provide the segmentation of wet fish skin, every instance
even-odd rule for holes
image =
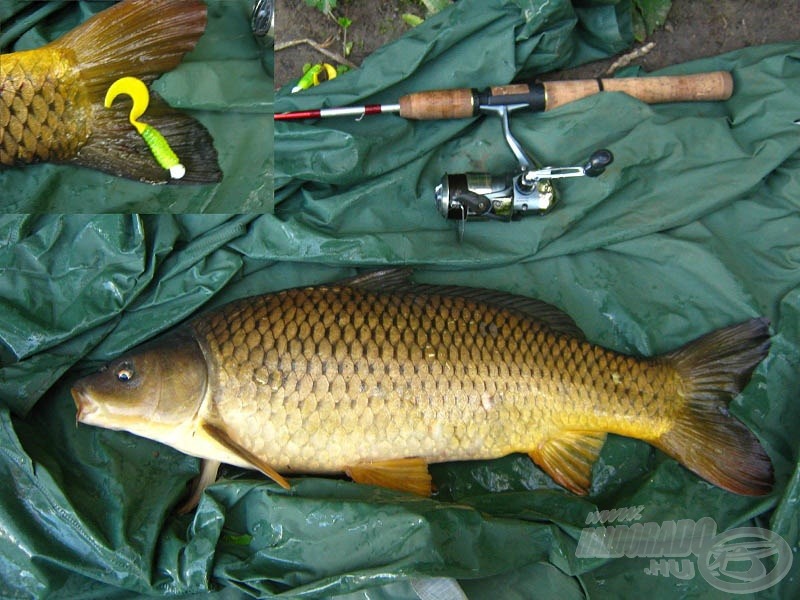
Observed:
[[[559,483],[575,493],[588,493],[592,466],[608,432],[649,441],[717,485],[738,493],[764,494],[772,487],[772,465],[753,433],[721,409],[744,384],[769,347],[766,320],[758,319],[714,333],[663,357],[641,359],[617,354],[569,334],[575,327],[536,301],[465,289],[416,286],[384,292],[373,282],[294,289],[238,301],[191,321],[181,335],[182,344],[167,342],[171,358],[179,352],[186,364],[197,364],[198,348],[205,364],[204,393],[187,394],[179,377],[160,382],[161,397],[183,397],[174,427],[156,431],[144,414],[129,431],[167,443],[194,456],[289,474],[347,472],[357,480],[417,491],[427,489],[420,472],[431,462],[493,458],[524,451]],[[74,391],[80,420],[103,426],[120,426],[108,407],[129,403],[121,386],[113,381],[119,361],[105,372],[80,381]],[[134,364],[165,359],[152,359],[152,349],[122,360]],[[101,393],[99,379],[112,378]],[[93,421],[81,417],[92,406]]]
[[[42,51],[34,50],[4,55],[0,65],[0,131],[0,164],[9,166],[40,161],[66,161],[74,156],[90,135],[91,102],[80,84],[77,71],[62,50],[53,50],[48,61],[42,61]]]
[[[311,472],[342,472],[347,465],[406,456],[421,456],[430,462],[490,458],[533,448],[557,426],[592,430],[589,420],[613,421],[615,415],[629,415],[634,406],[600,383],[599,371],[605,367],[634,378],[630,383],[634,395],[654,388],[642,375],[655,375],[656,386],[671,385],[654,365],[649,374],[634,360],[591,349],[591,362],[581,362],[584,343],[553,334],[543,323],[526,321],[512,314],[447,297],[383,296],[350,288],[322,287],[256,298],[194,324],[196,335],[212,358],[211,387],[218,390],[214,408],[226,423],[236,423],[237,433],[258,451],[264,451],[278,469]],[[637,413],[652,420],[652,428],[662,428],[654,404]]]

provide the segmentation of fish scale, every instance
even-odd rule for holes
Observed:
[[[768,494],[773,482],[772,464],[754,434],[728,412],[727,406],[769,349],[768,321],[756,318],[708,334],[672,352],[651,359],[626,356],[587,342],[570,319],[546,303],[486,290],[411,284],[392,271],[332,285],[292,289],[237,301],[200,316],[165,338],[112,362],[106,370],[79,381],[73,389],[80,422],[127,430],[169,444],[184,452],[207,459],[208,469],[216,469],[220,461],[260,470],[285,488],[291,485],[279,473],[348,473],[354,480],[424,494],[432,491],[428,463],[493,458],[524,451],[563,487],[580,494],[589,493],[592,467],[609,432],[647,441],[716,485],[740,494]],[[203,485],[214,479],[204,468]]]
[[[214,389],[213,412],[235,426],[240,443],[258,445],[267,461],[287,471],[336,472],[353,463],[386,460],[396,455],[424,457],[428,460],[482,458],[535,448],[549,429],[542,426],[550,415],[560,427],[587,427],[584,412],[597,420],[597,405],[607,404],[615,413],[629,413],[634,407],[613,398],[614,384],[595,360],[576,360],[594,355],[606,357],[600,349],[584,352],[588,344],[548,332],[542,324],[524,321],[514,314],[447,297],[420,298],[382,295],[349,288],[317,288],[294,290],[235,306],[193,326],[212,364],[211,385]],[[637,371],[635,358],[614,365],[622,373]],[[359,411],[366,411],[373,431],[358,429]],[[450,432],[450,438],[433,436],[431,422]],[[557,416],[548,412],[554,398],[562,396]],[[650,372],[666,385],[666,379],[653,364]],[[285,320],[269,319],[274,314],[284,314]],[[307,417],[318,413],[312,424]],[[250,407],[244,415],[241,403]]]
[[[11,165],[34,162],[40,160],[65,160],[73,156],[89,137],[88,117],[92,105],[77,83],[77,77],[64,58],[59,57],[49,64],[43,64],[37,51],[26,51],[4,56],[0,64],[0,79],[2,86],[0,97],[0,164]]]

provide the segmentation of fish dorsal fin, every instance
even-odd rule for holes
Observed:
[[[413,270],[409,268],[389,268],[373,271],[365,272],[343,280],[336,282],[336,285],[347,286],[374,292],[380,292],[387,293],[407,290],[411,288],[415,285],[411,280]]]
[[[223,426],[207,422],[202,422],[202,429],[217,442],[229,450],[248,462],[265,475],[270,478],[285,489],[290,489],[290,484],[283,477],[261,458],[234,440],[224,428]]]
[[[441,296],[461,298],[516,312],[544,323],[553,330],[580,339],[586,337],[570,316],[551,304],[532,298],[499,291],[465,286],[416,283],[411,281],[412,270],[408,268],[395,268],[364,273],[337,283],[377,293],[415,294],[422,296]]]
[[[380,461],[358,464],[347,468],[345,472],[352,479],[358,483],[376,485],[397,490],[410,492],[422,496],[431,496],[432,485],[427,463],[422,458],[405,458],[393,460]]]
[[[591,470],[603,446],[607,434],[603,432],[569,431],[559,433],[557,437],[551,438],[536,449],[529,452],[530,457],[538,465],[560,485],[572,492],[579,495],[587,495],[591,482]]]

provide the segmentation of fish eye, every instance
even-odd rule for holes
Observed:
[[[133,367],[129,364],[123,364],[117,369],[116,374],[117,379],[121,382],[126,383],[132,380],[135,374]]]

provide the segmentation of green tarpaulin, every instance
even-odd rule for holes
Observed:
[[[756,47],[667,69],[662,75],[728,69],[734,76],[735,94],[726,102],[647,105],[621,94],[601,94],[543,114],[514,114],[511,129],[541,164],[579,164],[596,148],[612,149],[616,160],[602,177],[561,182],[561,202],[550,214],[509,223],[467,222],[462,242],[433,206],[433,187],[445,172],[514,170],[516,164],[495,117],[416,123],[388,116],[275,125],[275,212],[261,215],[17,215],[0,218],[0,473],[0,596],[86,598],[215,593],[222,597],[256,596],[378,598],[415,598],[431,577],[455,578],[469,598],[731,597],[700,573],[705,556],[675,557],[678,573],[654,567],[649,556],[609,558],[579,550],[582,530],[596,526],[595,511],[630,508],[645,523],[712,519],[718,532],[750,525],[774,531],[795,551],[798,545],[798,449],[800,370],[800,134],[800,43]],[[708,484],[643,442],[611,436],[594,468],[591,495],[582,499],[559,488],[525,456],[431,467],[438,494],[429,500],[331,478],[296,477],[289,492],[255,473],[229,467],[192,514],[176,517],[172,509],[197,471],[200,461],[136,436],[76,424],[69,386],[107,360],[206,308],[246,295],[334,280],[383,264],[414,266],[417,281],[481,286],[541,298],[571,314],[592,342],[620,351],[648,356],[666,351],[714,329],[760,315],[770,318],[774,334],[770,353],[730,410],[759,436],[775,466],[776,490],[762,499],[736,496]],[[300,95],[276,92],[275,110],[387,101],[414,90],[507,83],[616,52],[631,42],[629,3],[460,1],[370,57],[361,68]],[[800,595],[796,560],[782,581],[742,598],[788,598]]]

